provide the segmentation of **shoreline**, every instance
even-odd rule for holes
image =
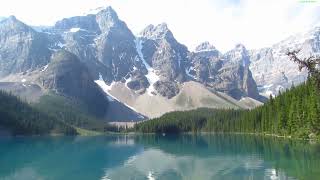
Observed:
[[[216,134],[220,134],[249,135],[259,136],[266,137],[273,137],[277,138],[294,140],[313,141],[319,143],[320,143],[320,139],[318,138],[303,138],[288,136],[275,134],[265,133],[254,133],[234,132],[208,132],[204,131],[198,132],[192,132],[172,133],[153,133],[131,132],[99,132],[88,130],[90,132],[76,135],[55,134],[34,135],[15,135],[1,136],[0,134],[0,137],[64,137],[62,136],[69,137],[78,137],[99,136],[120,135],[160,135],[164,136],[171,135],[179,135],[183,134],[196,135],[202,135],[209,134],[213,135]]]

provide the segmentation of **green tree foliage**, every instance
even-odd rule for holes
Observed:
[[[49,94],[42,96],[39,101],[35,104],[32,105],[40,111],[41,111],[66,123],[76,127],[79,127],[84,129],[97,131],[102,132],[110,129],[107,123],[103,119],[99,119],[92,114],[86,103],[66,97],[57,95],[53,93],[49,93]]]
[[[141,123],[135,126],[136,131],[147,133],[171,133],[204,131],[209,132],[234,132],[257,133],[262,133],[282,135],[287,135],[306,138],[311,133],[318,135],[320,134],[320,95],[314,78],[309,78],[309,80],[303,84],[279,94],[276,98],[270,97],[270,100],[262,106],[256,108],[251,110],[236,110],[228,109],[224,110],[214,109],[201,109],[183,112],[174,112],[166,114],[162,117]]]
[[[22,101],[17,97],[5,92],[0,91],[0,127],[10,130],[13,134],[20,135],[31,135],[38,134],[36,135],[49,134],[65,134],[70,135],[77,134],[75,129],[64,122],[60,120],[53,116],[51,116],[36,109],[29,105],[29,104]]]
[[[299,51],[292,51],[287,53],[291,60],[299,64],[299,70],[306,69],[309,74],[308,80],[303,84],[296,87],[292,86],[292,88],[283,93],[279,92],[279,95],[274,99],[271,95],[269,101],[263,105],[252,110],[232,110],[202,109],[185,112],[176,112],[167,114],[159,118],[136,125],[135,129],[140,132],[169,133],[174,133],[194,131],[227,132],[263,133],[307,138],[312,134],[320,136],[320,63],[320,58],[312,56],[301,60],[298,56]]]
[[[295,50],[293,51],[288,51],[286,54],[290,59],[291,60],[299,65],[299,70],[306,69],[311,77],[312,77],[316,80],[315,84],[316,83],[318,87],[319,90],[320,88],[320,67],[319,69],[320,63],[320,58],[319,56],[315,56],[313,55],[307,58],[300,58],[297,54],[301,51],[299,50]]]

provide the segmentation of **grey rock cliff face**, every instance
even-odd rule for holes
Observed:
[[[82,101],[90,106],[89,110],[94,114],[98,115],[102,117],[106,111],[108,102],[104,94],[94,82],[87,69],[74,54],[64,50],[59,50],[52,55],[51,60],[47,67],[40,76],[38,80],[41,85],[46,89],[54,91],[59,94]]]
[[[66,61],[57,64],[59,70],[55,70],[53,74],[46,74],[53,69],[43,72],[39,70],[49,63],[50,68],[55,58],[50,58],[52,54],[56,54],[62,50],[74,55],[86,69],[87,76],[94,80],[100,79],[100,74],[108,86],[113,82],[122,82],[131,90],[138,94],[159,95],[170,99],[178,94],[183,83],[187,81],[197,81],[210,88],[225,92],[238,99],[247,96],[255,98],[259,97],[255,82],[250,71],[255,69],[253,64],[259,61],[258,53],[249,53],[243,45],[238,45],[232,50],[225,54],[221,54],[215,47],[208,42],[201,43],[194,52],[190,52],[187,47],[177,41],[165,22],[158,25],[148,25],[136,38],[124,22],[120,20],[117,14],[110,6],[95,14],[66,18],[59,21],[52,27],[41,29],[42,32],[37,32],[31,28],[12,17],[0,22],[0,76],[5,76],[22,72],[38,70],[39,73],[48,75],[48,79],[41,75],[44,88],[50,89],[70,95],[75,91],[75,97],[79,91],[68,86],[79,87],[78,81],[67,83],[70,79],[55,81],[59,74],[71,73],[70,77],[79,78],[76,74],[82,74],[76,69],[83,69],[79,64],[72,61]],[[75,65],[74,74],[70,71]],[[253,73],[253,76],[258,77],[257,73]],[[311,48],[307,44],[306,49]],[[313,43],[315,48],[317,43]],[[88,84],[88,89],[92,86]]]
[[[174,37],[171,31],[170,31],[165,23],[156,26],[150,25],[145,28],[140,34],[139,40],[142,41],[142,50],[143,58],[148,65],[154,69],[159,77],[159,80],[154,87],[159,94],[166,97],[170,98],[174,96],[179,93],[179,89],[178,84],[184,82],[187,78],[185,72],[186,65],[189,61],[188,56],[189,51],[188,51],[187,47],[179,43]]]
[[[73,28],[78,28],[86,30],[92,32],[100,33],[100,29],[98,24],[96,21],[96,16],[94,15],[89,15],[85,16],[79,16],[68,18],[63,19],[57,22],[56,23],[54,27],[55,30],[58,31],[64,32]]]
[[[195,52],[201,54],[203,56],[215,56],[220,55],[220,53],[216,48],[216,47],[211,44],[207,41],[201,43],[195,48]]]
[[[291,87],[292,84],[297,84],[301,83],[305,81],[307,77],[307,71],[298,72],[298,65],[288,59],[285,53],[289,50],[300,50],[299,55],[302,58],[306,58],[312,55],[319,55],[320,51],[320,27],[317,27],[307,32],[294,35],[270,47],[261,49],[255,50],[250,51],[250,57],[251,61],[250,68],[252,72],[253,76],[257,83],[259,88],[260,92],[266,94],[271,94],[275,95],[281,90]]]
[[[86,64],[94,78],[98,79],[100,73],[109,85],[113,81],[124,81],[130,77],[133,71],[143,69],[141,62],[136,51],[135,42],[134,43],[135,38],[124,22],[119,19],[115,11],[110,6],[95,15],[91,15],[68,18],[58,22],[56,24],[53,28],[49,29],[49,32],[53,32],[60,40],[62,45],[56,49],[63,48],[77,55],[80,59],[80,60]]]
[[[0,22],[0,78],[8,75],[14,73],[24,72],[29,70],[31,71],[43,66],[48,63],[49,59],[51,53],[47,47],[47,39],[45,35],[37,32],[25,24],[18,20],[14,16],[10,16],[10,17]]]
[[[187,70],[187,74],[193,79],[202,83],[212,88],[226,93],[237,99],[244,97],[251,97],[257,99],[259,96],[256,84],[249,69],[250,60],[249,57],[248,52],[243,45],[239,44],[232,50],[223,55],[211,45],[207,41],[197,46],[195,52],[190,55],[191,62],[190,66]]]
[[[220,70],[220,75],[222,80],[220,85],[222,86],[223,91],[227,91],[231,96],[237,99],[248,96],[258,100],[259,95],[258,91],[257,86],[252,76],[250,69],[249,70],[250,60],[249,53],[243,45],[238,44],[234,49],[226,53],[223,57],[224,64],[222,70]]]
[[[191,78],[195,80],[208,85],[213,82],[214,82],[216,77],[217,77],[218,70],[222,67],[222,63],[221,58],[222,54],[217,50],[216,51],[215,47],[208,42],[204,42],[197,46],[194,52],[189,55],[190,61],[189,66],[186,70],[187,75]]]
[[[119,81],[124,80],[130,76],[131,71],[140,71],[143,69],[141,61],[137,53],[135,45],[135,37],[123,21],[119,20],[115,12],[111,8],[107,8],[107,9],[100,12],[96,15],[96,18],[102,33],[100,36],[96,38],[97,56],[99,61],[103,63],[111,72],[112,76],[110,81]]]
[[[142,51],[145,56],[145,60],[149,63],[151,67],[158,71],[160,76],[162,80],[183,82],[185,79],[185,70],[184,72],[186,62],[188,61],[187,56],[189,52],[188,51],[187,47],[179,43],[174,37],[171,31],[168,29],[167,24],[163,23],[156,26],[150,25],[146,28],[140,33],[140,38],[144,41]]]

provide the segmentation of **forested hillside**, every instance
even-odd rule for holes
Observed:
[[[58,134],[63,134],[70,135],[77,134],[75,129],[69,125],[53,116],[48,115],[32,107],[28,104],[22,101],[17,97],[5,92],[0,91],[0,126],[5,129],[10,131],[13,135],[27,135]]]
[[[38,102],[31,105],[38,110],[47,114],[75,127],[102,132],[110,128],[107,124],[104,119],[100,119],[92,114],[89,109],[87,104],[79,100],[73,99],[66,97],[60,96],[53,93],[49,93],[49,94],[42,96]]]
[[[193,132],[201,131],[210,132],[235,132],[258,133],[263,133],[292,136],[301,137],[315,136],[320,134],[320,96],[315,79],[310,78],[306,83],[290,89],[275,98],[271,97],[269,101],[262,106],[252,110],[231,110],[201,109],[184,112],[175,112],[169,113],[159,118],[155,119],[136,125],[136,131],[147,133],[166,133]]]

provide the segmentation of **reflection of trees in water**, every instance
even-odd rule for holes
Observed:
[[[266,177],[283,177],[287,175],[301,179],[315,179],[320,176],[319,172],[320,162],[320,145],[315,144],[311,145],[303,141],[292,141],[284,139],[244,135],[219,134],[213,135],[187,135],[175,136],[137,135],[133,137],[123,136],[91,137],[67,137],[45,138],[41,137],[4,139],[0,140],[0,177],[14,177],[18,175],[35,176],[52,179],[62,179],[66,177],[70,179],[97,179],[101,178],[122,179],[134,178],[139,179],[145,179],[149,176],[158,179],[246,179],[250,178],[259,179]]]
[[[40,137],[12,138],[5,140],[0,138],[0,180],[4,177],[12,177],[12,175],[20,172],[25,174],[25,169],[31,170],[40,177],[47,177],[45,179],[64,179],[67,177],[70,179],[99,179],[106,169],[121,165],[131,156],[141,151],[143,147],[131,145],[131,140],[124,138],[120,138],[117,136],[108,136],[104,137]]]
[[[312,179],[320,177],[320,144],[311,144],[305,141],[300,141],[269,137],[264,137],[251,135],[221,134],[217,134],[215,135],[184,135],[180,137],[176,136],[156,136],[158,135],[141,136],[136,138],[135,142],[140,143],[147,147],[160,149],[165,152],[177,156],[194,156],[204,158],[212,156],[223,156],[227,155],[234,156],[248,156],[255,155],[271,165],[271,166],[284,171],[289,175],[301,179]]]

